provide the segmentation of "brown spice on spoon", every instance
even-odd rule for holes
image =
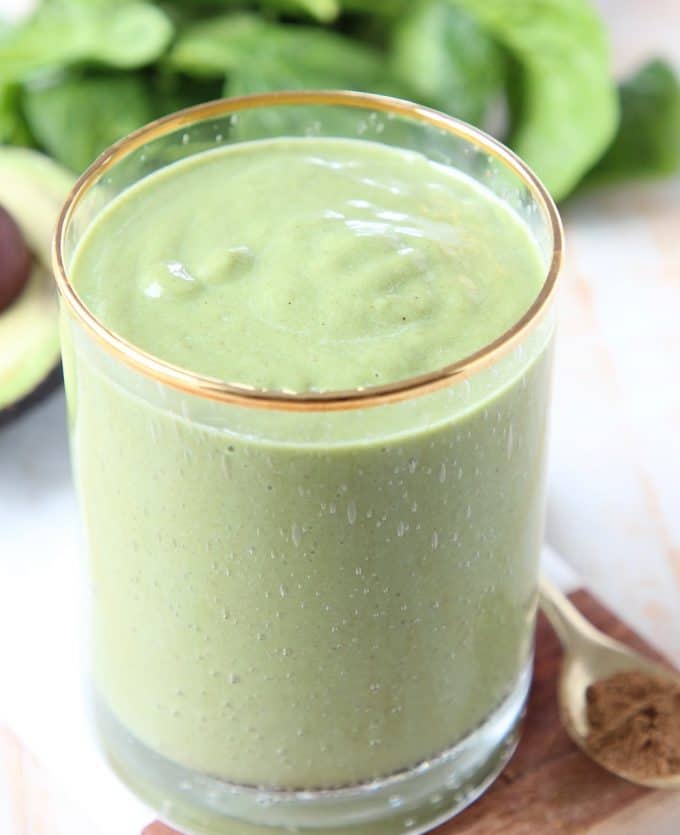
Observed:
[[[629,671],[616,674],[591,684],[586,691],[587,715],[590,728],[587,739],[589,748],[604,765],[624,772],[633,778],[645,779],[680,774],[680,686],[672,680],[650,675],[637,671]]]

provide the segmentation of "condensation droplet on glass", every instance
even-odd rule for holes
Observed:
[[[232,475],[230,462],[227,456],[223,454],[220,461],[221,467],[223,474],[227,479],[231,479]]]
[[[511,459],[513,451],[514,445],[514,437],[513,426],[511,423],[508,428],[507,437],[507,441],[506,450],[508,459]]]
[[[431,543],[432,547],[433,550],[437,550],[439,543],[439,536],[437,531],[435,530],[432,535]]]
[[[356,522],[357,516],[357,510],[356,505],[354,501],[350,501],[347,506],[347,516],[349,524],[352,525]]]
[[[446,479],[446,463],[442,462],[440,467],[439,478],[440,483],[444,483]]]
[[[301,530],[298,524],[294,522],[291,527],[291,535],[293,543],[297,548],[301,544],[302,536]]]

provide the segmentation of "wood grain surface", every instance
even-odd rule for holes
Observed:
[[[517,752],[498,780],[482,798],[453,820],[434,830],[434,835],[603,835],[680,835],[680,792],[658,792],[635,786],[611,775],[589,760],[570,740],[559,722],[556,689],[561,659],[561,650],[557,637],[541,614],[537,626],[535,670],[523,735]],[[586,591],[580,590],[569,596],[588,619],[610,635],[656,658],[661,658],[645,642]],[[143,835],[179,835],[157,821],[145,829]]]
[[[566,263],[561,292],[551,435],[548,512],[546,539],[582,578],[583,584],[680,666],[680,442],[680,388],[677,384],[680,362],[680,177],[585,190],[560,205],[566,232]],[[629,76],[645,61],[660,55],[680,72],[680,0],[595,0],[608,25],[616,76]]]
[[[0,725],[0,835],[81,835],[97,835],[98,831],[73,799],[65,795],[61,783],[47,773],[12,732]]]

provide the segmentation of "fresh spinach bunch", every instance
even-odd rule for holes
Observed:
[[[590,0],[256,0],[42,0],[34,16],[18,28],[0,24],[0,143],[38,146],[77,172],[110,143],[157,116],[214,97],[267,90],[301,88],[341,88],[373,91],[415,99],[496,132],[529,162],[558,199],[568,195],[585,176],[587,181],[666,173],[680,166],[680,90],[672,69],[658,61],[646,67],[618,92],[610,76],[606,32]]]
[[[671,68],[662,61],[652,60],[622,84],[619,92],[621,117],[616,137],[605,155],[588,175],[587,182],[599,182],[658,175],[670,174],[680,168],[680,82]]]

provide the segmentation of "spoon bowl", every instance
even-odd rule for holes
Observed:
[[[607,770],[631,782],[651,788],[680,789],[680,773],[669,776],[642,778],[621,768],[615,770],[601,759],[589,746],[586,692],[589,686],[616,673],[635,671],[671,681],[680,687],[680,676],[601,632],[588,622],[559,590],[543,576],[538,590],[541,608],[555,630],[564,648],[564,656],[558,686],[558,704],[561,721],[572,740],[591,758]]]

